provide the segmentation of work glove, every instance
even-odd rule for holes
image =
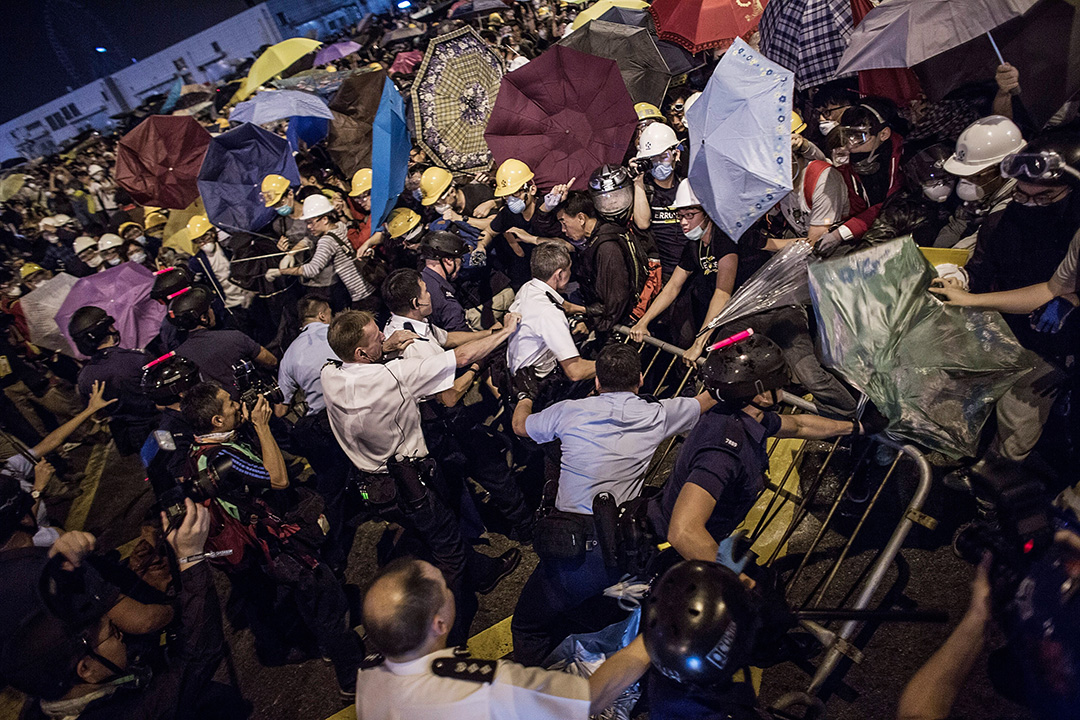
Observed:
[[[1055,334],[1061,330],[1068,316],[1075,310],[1075,306],[1064,297],[1056,297],[1039,310],[1034,311],[1029,317],[1030,326],[1037,332]]]
[[[282,276],[281,270],[277,268],[271,268],[266,271],[264,277],[268,282],[272,282]]]
[[[826,233],[820,238],[815,246],[815,254],[821,257],[829,257],[835,249],[839,247],[843,240],[838,228]]]

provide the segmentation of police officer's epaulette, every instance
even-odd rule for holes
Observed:
[[[563,303],[558,300],[553,294],[549,292],[545,292],[546,297],[548,298],[551,303],[561,310],[563,310]]]
[[[339,369],[343,367],[343,362],[339,360],[331,359],[327,359],[322,368],[324,368],[328,365],[332,365]]]
[[[455,650],[455,656],[434,659],[431,668],[433,674],[437,676],[481,683],[491,683],[494,679],[497,667],[497,660],[482,660],[469,657],[466,653]]]
[[[651,403],[660,403],[659,399],[653,395],[649,394],[639,393],[637,396],[644,400]]]

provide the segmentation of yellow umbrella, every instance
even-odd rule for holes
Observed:
[[[248,75],[229,103],[234,103],[244,100],[255,92],[258,87],[279,74],[302,57],[320,47],[321,43],[315,40],[304,38],[291,38],[269,47],[252,65]]]
[[[618,7],[635,10],[646,10],[650,5],[642,0],[600,0],[577,15],[572,25],[572,29],[576,30],[591,20],[597,19],[609,10],[615,7]]]
[[[183,210],[171,210],[163,235],[162,247],[174,248],[188,255],[194,255],[195,251],[187,230],[187,222],[195,215],[205,215],[206,212],[201,197]]]
[[[13,173],[0,181],[0,202],[6,202],[16,195],[23,187],[28,176],[21,173]]]

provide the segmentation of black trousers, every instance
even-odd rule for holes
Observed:
[[[336,440],[329,425],[327,410],[323,409],[317,413],[307,415],[296,422],[290,433],[294,448],[306,458],[314,471],[316,479],[316,489],[325,501],[325,515],[330,528],[322,549],[323,559],[339,577],[343,576],[356,533],[355,526],[346,523],[349,518],[346,509],[346,491],[351,462]]]

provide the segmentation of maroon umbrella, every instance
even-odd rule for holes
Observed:
[[[576,177],[573,189],[585,189],[589,175],[598,167],[607,163],[620,165],[631,139],[638,118],[616,62],[557,45],[519,69],[504,75],[485,133],[485,139],[497,163],[513,158],[523,161],[533,170],[538,186],[543,190]]]
[[[114,176],[119,185],[129,192],[133,199],[140,204],[175,209],[185,209],[199,197],[197,179],[211,136],[195,119],[189,116],[152,115],[142,122],[120,140],[117,149],[117,161]]]

